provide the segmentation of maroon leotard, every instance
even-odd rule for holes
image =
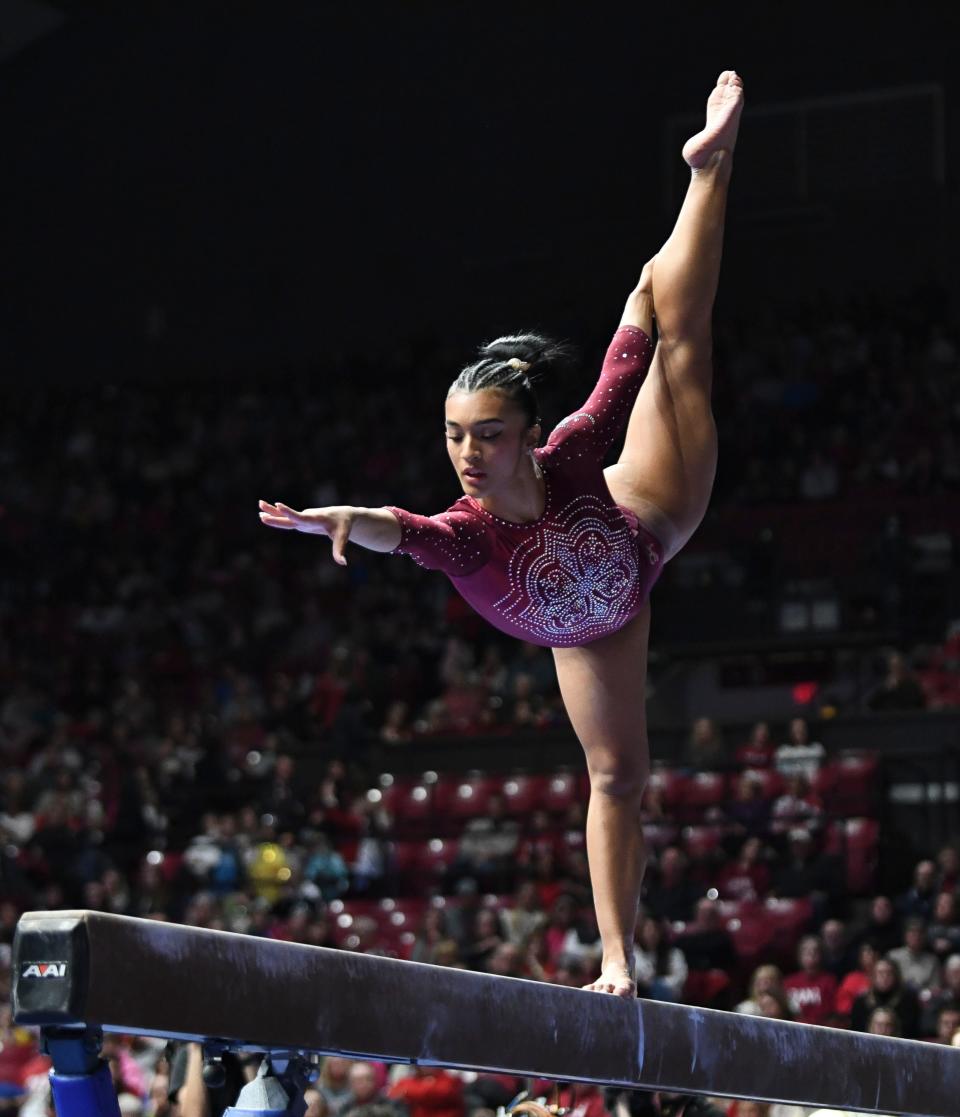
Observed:
[[[411,555],[422,567],[444,571],[462,596],[495,627],[522,640],[553,647],[582,645],[619,629],[639,613],[663,566],[663,545],[631,512],[613,501],[603,475],[603,458],[623,427],[650,364],[654,346],[648,335],[636,326],[620,326],[605,356],[599,381],[582,409],[559,422],[544,447],[533,450],[547,483],[544,514],[536,521],[515,524],[490,514],[471,496],[463,496],[443,513],[428,518],[388,505],[402,526],[401,542],[393,552]]]

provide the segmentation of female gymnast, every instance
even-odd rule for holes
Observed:
[[[600,977],[587,989],[634,997],[633,940],[646,857],[639,806],[649,772],[644,690],[650,617],[649,592],[666,562],[683,547],[705,515],[717,465],[717,436],[711,406],[712,353],[711,316],[719,275],[727,192],[743,99],[742,79],[725,70],[707,101],[706,124],[682,149],[692,177],[674,230],[658,254],[644,267],[605,357],[599,381],[583,408],[558,424],[543,447],[537,408],[528,374],[562,355],[562,348],[535,335],[502,338],[481,348],[480,359],[460,372],[446,396],[447,450],[465,494],[445,512],[428,518],[396,508],[331,507],[300,510],[260,501],[260,519],[270,527],[330,536],[334,560],[344,565],[347,540],[374,551],[408,554],[423,566],[444,571],[464,598],[501,631],[552,648],[562,698],[586,757],[591,791],[585,832],[603,953]],[[628,418],[624,447],[617,463],[603,469],[603,458]],[[651,341],[655,311],[659,342]]]

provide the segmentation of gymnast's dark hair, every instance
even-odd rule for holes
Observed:
[[[447,398],[457,392],[474,392],[487,389],[501,390],[524,411],[529,427],[541,422],[538,402],[533,387],[533,381],[541,378],[544,374],[559,371],[573,364],[577,355],[574,348],[569,342],[559,342],[535,332],[530,332],[496,338],[480,347],[478,360],[464,368],[450,386]],[[530,366],[526,368],[516,367],[511,360]]]

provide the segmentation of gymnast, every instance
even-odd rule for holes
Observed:
[[[706,126],[682,147],[692,175],[675,227],[658,254],[644,266],[607,352],[598,383],[582,408],[559,423],[542,448],[540,420],[529,374],[541,374],[565,355],[563,346],[535,334],[501,338],[482,347],[478,360],[462,370],[446,394],[446,448],[465,494],[443,513],[428,518],[397,508],[324,507],[299,511],[260,500],[260,519],[270,527],[329,536],[335,561],[344,565],[347,540],[371,550],[409,555],[424,567],[445,572],[461,595],[497,629],[552,649],[563,703],[584,750],[591,788],[586,827],[587,847],[602,949],[601,975],[586,989],[634,997],[633,941],[646,855],[639,805],[649,773],[644,691],[650,618],[649,593],[667,561],[680,551],[705,515],[716,471],[717,438],[711,405],[712,355],[711,321],[720,268],[726,200],[743,98],[742,81],[734,71],[724,71],[707,101]],[[628,419],[624,446],[617,463],[603,468],[604,457]],[[654,316],[659,340],[652,341]]]

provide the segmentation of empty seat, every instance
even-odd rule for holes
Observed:
[[[698,772],[687,778],[683,785],[680,802],[690,817],[700,816],[710,807],[722,805],[727,796],[727,777],[721,772]]]
[[[516,817],[526,815],[544,806],[545,790],[548,778],[542,776],[517,774],[503,778],[499,789],[506,802],[507,813]]]
[[[572,803],[578,799],[577,777],[574,773],[562,771],[548,776],[544,790],[542,806],[549,811],[557,813],[566,811]]]

